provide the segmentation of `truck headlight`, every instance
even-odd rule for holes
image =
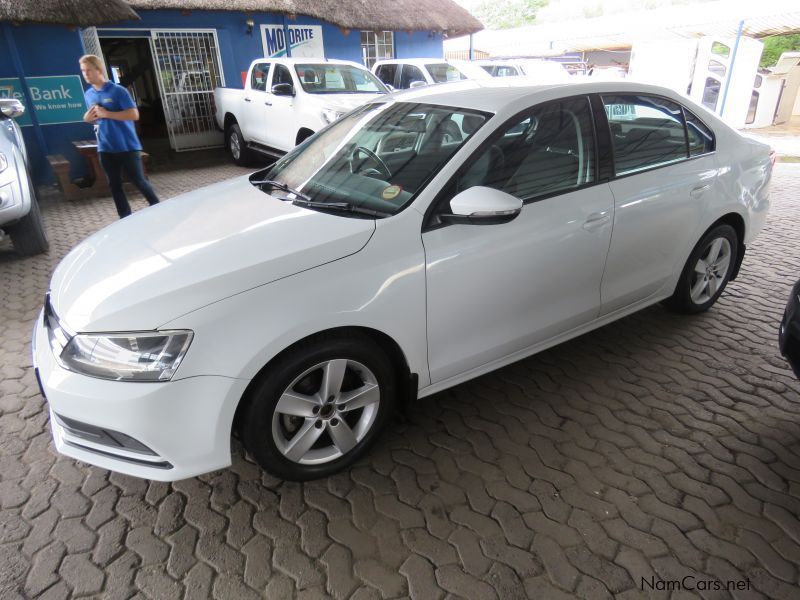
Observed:
[[[97,378],[122,381],[157,382],[171,379],[184,357],[193,337],[193,332],[186,330],[97,334],[78,334],[71,338],[60,354],[60,362],[66,369]]]
[[[8,160],[6,156],[3,152],[0,152],[0,174],[8,168]]]
[[[322,117],[326,124],[332,123],[340,118],[344,113],[333,109],[327,108],[322,110]]]

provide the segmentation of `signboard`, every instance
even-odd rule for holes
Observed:
[[[86,108],[84,100],[84,91],[80,76],[75,75],[65,76],[26,77],[26,82],[30,91],[33,102],[33,107],[40,125],[47,125],[82,122]],[[30,109],[23,92],[20,80],[16,78],[0,79],[0,97],[19,99],[26,107],[26,114],[17,122],[22,126],[31,125]]]
[[[292,57],[303,57],[324,58],[324,51],[322,27],[317,25],[289,25],[287,29]],[[286,57],[286,35],[282,25],[261,25],[262,42],[264,50],[264,57]]]

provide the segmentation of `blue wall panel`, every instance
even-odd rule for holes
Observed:
[[[149,37],[151,29],[216,29],[226,87],[242,88],[242,74],[254,59],[264,55],[260,25],[322,25],[326,57],[350,60],[361,63],[360,31],[346,31],[335,25],[302,16],[292,19],[277,14],[216,11],[139,10],[141,21],[129,21],[98,29],[99,36]],[[9,50],[9,42],[14,45],[21,61],[24,77],[79,74],[78,58],[83,54],[79,31],[60,26],[30,25],[14,26],[0,23],[0,77],[19,77]],[[75,166],[74,176],[83,175],[82,160],[70,143],[74,140],[90,138],[94,134],[90,125],[82,123],[60,125],[40,126],[40,137],[32,126],[23,129],[33,164],[34,176],[39,183],[54,180],[46,160],[46,154],[64,154]],[[442,57],[443,41],[441,34],[432,32],[395,32],[395,53],[398,58],[425,57]],[[251,17],[255,24],[252,33],[248,34],[246,22]]]

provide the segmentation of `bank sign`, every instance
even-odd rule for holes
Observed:
[[[82,122],[86,108],[84,100],[84,92],[80,77],[75,74],[65,76],[27,77],[26,81],[33,101],[33,109],[40,125],[50,125],[77,122]],[[23,92],[20,80],[16,78],[0,79],[0,98],[15,98],[20,100],[26,108],[26,114],[17,121],[22,126],[31,125],[30,107]]]
[[[322,26],[291,25],[287,27],[289,45],[292,57],[319,58],[324,58],[324,52]],[[261,28],[264,56],[269,58],[287,56],[287,43],[286,34],[282,25],[262,25]]]

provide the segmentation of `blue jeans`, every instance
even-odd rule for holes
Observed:
[[[144,196],[150,205],[158,204],[159,200],[149,181],[145,178],[140,151],[135,151],[117,153],[105,152],[98,152],[101,165],[107,177],[118,214],[122,218],[131,214],[131,209],[123,188],[122,174],[123,168],[130,180]]]

